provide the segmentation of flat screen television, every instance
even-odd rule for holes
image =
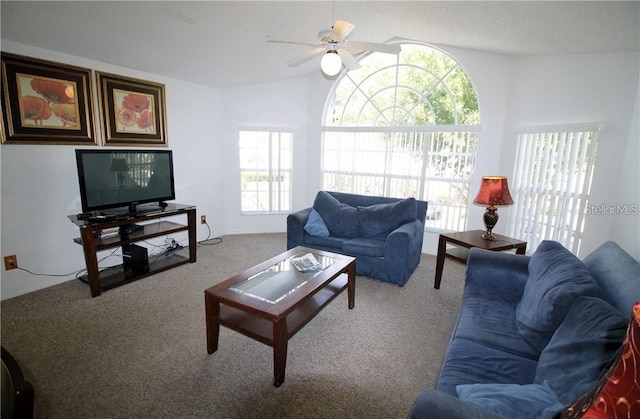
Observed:
[[[165,201],[175,200],[175,192],[172,150],[116,150],[76,149],[76,160],[82,209],[84,213],[108,210],[116,212],[138,213],[137,205],[156,202],[159,208],[166,206]]]

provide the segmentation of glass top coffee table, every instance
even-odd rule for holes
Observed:
[[[346,288],[348,295],[348,308],[353,310],[355,301],[355,258],[343,255],[302,247],[296,247],[205,290],[206,327],[207,331],[207,348],[209,355],[217,350],[220,324],[262,343],[273,347],[274,373],[274,384],[277,388],[284,382],[288,340]],[[303,271],[297,269],[292,262],[310,253],[318,264]]]

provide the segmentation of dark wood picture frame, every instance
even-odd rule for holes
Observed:
[[[93,105],[92,69],[85,68],[13,54],[1,52],[1,70],[2,84],[0,106],[2,113],[2,129],[1,142],[8,144],[54,144],[97,145],[93,119]]]
[[[164,84],[147,81],[96,71],[99,96],[100,111],[104,145],[131,146],[168,146],[166,131],[165,94],[165,88]]]

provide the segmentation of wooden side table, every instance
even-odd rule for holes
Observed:
[[[466,264],[470,248],[476,247],[494,251],[502,251],[515,249],[517,254],[525,255],[527,242],[494,233],[493,234],[496,240],[491,241],[482,239],[483,230],[473,230],[469,231],[441,234],[439,239],[434,286],[435,290],[440,288],[443,267],[445,259],[452,259],[461,263]],[[447,249],[447,243],[457,246],[457,247]]]

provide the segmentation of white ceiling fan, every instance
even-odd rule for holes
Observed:
[[[401,51],[401,47],[397,45],[348,40],[347,38],[356,26],[346,21],[337,20],[331,29],[320,30],[317,41],[302,41],[279,39],[268,37],[267,42],[306,45],[314,48],[287,61],[287,65],[292,66],[297,66],[315,57],[324,53],[321,63],[321,67],[324,73],[329,76],[334,76],[340,72],[343,63],[348,70],[355,70],[361,67],[352,54],[365,51],[373,51],[392,54],[397,54]]]

